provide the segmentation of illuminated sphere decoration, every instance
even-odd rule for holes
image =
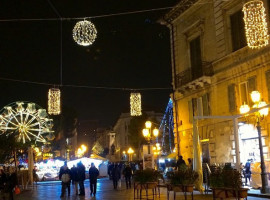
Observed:
[[[17,142],[25,143],[27,141],[32,141],[45,143],[46,141],[45,137],[49,134],[52,134],[53,120],[48,118],[48,114],[47,114],[45,109],[43,109],[34,103],[28,102],[15,102],[4,107],[0,112],[0,134],[5,134],[6,136],[13,135]]]
[[[131,116],[140,116],[142,115],[141,106],[141,94],[139,93],[131,93],[130,96],[130,112]]]
[[[60,89],[56,88],[50,88],[48,94],[48,114],[53,115],[59,115],[61,112],[61,94]]]
[[[97,36],[97,31],[94,24],[92,22],[85,20],[77,22],[73,29],[73,38],[76,43],[83,46],[87,46],[92,45],[95,40]]]
[[[244,4],[243,9],[242,9],[244,13],[245,31],[246,35],[247,43],[250,48],[260,48],[264,46],[268,45],[269,41],[268,29],[267,26],[265,10],[263,3],[261,0],[252,0]]]

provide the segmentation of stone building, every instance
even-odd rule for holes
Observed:
[[[129,133],[129,129],[130,121],[132,118],[132,116],[130,116],[130,113],[122,113],[116,123],[113,128],[113,130],[115,133],[115,144],[114,142],[116,149],[116,160],[128,160],[128,159],[127,155],[123,155],[123,151],[127,151],[129,147],[131,147],[128,140]],[[155,119],[156,122],[160,123],[162,119],[163,115],[162,113],[158,113],[153,111],[147,111],[145,112],[149,119]],[[136,160],[141,159],[140,156],[135,153],[133,156],[133,160],[136,159]],[[136,153],[138,150],[134,149]]]
[[[193,117],[199,114],[197,107],[197,98],[202,104],[202,112],[204,116],[231,116],[239,114],[239,107],[245,103],[253,106],[249,94],[252,90],[258,90],[261,94],[264,101],[270,103],[270,46],[268,45],[259,49],[252,49],[248,47],[246,42],[242,8],[244,4],[242,0],[182,0],[159,21],[170,29],[171,37],[172,72],[174,91],[172,95],[174,102],[174,115],[175,123],[175,141],[176,147],[179,143],[179,154],[183,155],[184,159],[193,158],[192,129],[192,125]],[[198,125],[199,134],[202,146],[203,159],[205,162],[218,163],[235,162],[235,142],[232,119],[207,119],[199,120]],[[258,134],[255,126],[255,122],[252,116],[239,118],[239,134],[240,156],[241,162],[245,163],[248,158],[252,158],[256,161],[260,161],[258,142]],[[261,123],[262,129],[263,150],[265,158],[269,160],[269,143],[270,119],[268,115]],[[270,1],[265,0],[264,3],[266,10],[267,19],[270,19],[269,15]]]

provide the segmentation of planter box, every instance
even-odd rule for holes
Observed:
[[[193,192],[194,185],[171,185],[171,191],[178,192]]]
[[[219,198],[221,199],[235,197],[239,199],[240,198],[247,198],[248,192],[249,189],[247,188],[241,188],[237,189],[231,188],[212,188],[213,194],[213,199],[216,200],[214,199]]]

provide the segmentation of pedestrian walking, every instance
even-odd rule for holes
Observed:
[[[85,166],[81,163],[83,162],[79,162],[77,165],[78,171],[78,178],[79,182],[80,194],[78,195],[83,196],[85,195],[84,181],[85,179]]]
[[[61,190],[61,196],[59,197],[64,197],[66,190],[67,188],[68,190],[68,196],[70,196],[70,188],[71,176],[71,172],[67,165],[67,164],[66,160],[64,164],[60,169],[59,176],[59,180],[61,180],[62,187]]]
[[[126,188],[128,188],[126,189],[131,188],[131,182],[132,170],[129,164],[127,164],[123,171],[123,174],[125,178],[126,184]]]
[[[5,199],[4,193],[4,189],[7,183],[7,181],[6,174],[5,174],[3,169],[1,169],[0,172],[0,198],[1,200]]]
[[[252,159],[248,159],[244,167],[245,171],[244,169],[245,183],[246,187],[248,184],[249,183],[250,185],[251,171],[251,163],[253,160]],[[248,179],[249,181],[248,183],[247,181]]]
[[[99,170],[95,167],[94,163],[91,163],[91,166],[89,170],[89,174],[90,186],[90,195],[94,194],[93,195],[95,196],[96,195],[97,179],[99,175]]]
[[[114,164],[112,170],[112,175],[113,185],[114,189],[117,189],[118,182],[120,178],[121,174],[117,164]]]
[[[75,194],[77,195],[79,194],[78,189],[79,180],[78,177],[78,171],[77,166],[76,168],[74,164],[73,167],[71,169],[71,177],[72,183],[75,189]]]
[[[3,187],[4,194],[4,196],[3,194],[5,200],[12,200],[14,199],[13,194],[13,189],[18,185],[17,180],[17,176],[15,168],[9,167],[8,169],[9,173],[7,174],[6,175],[6,182],[4,184],[4,189]]]

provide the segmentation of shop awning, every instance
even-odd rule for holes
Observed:
[[[165,157],[171,159],[175,159],[177,156],[178,155],[174,152]]]

